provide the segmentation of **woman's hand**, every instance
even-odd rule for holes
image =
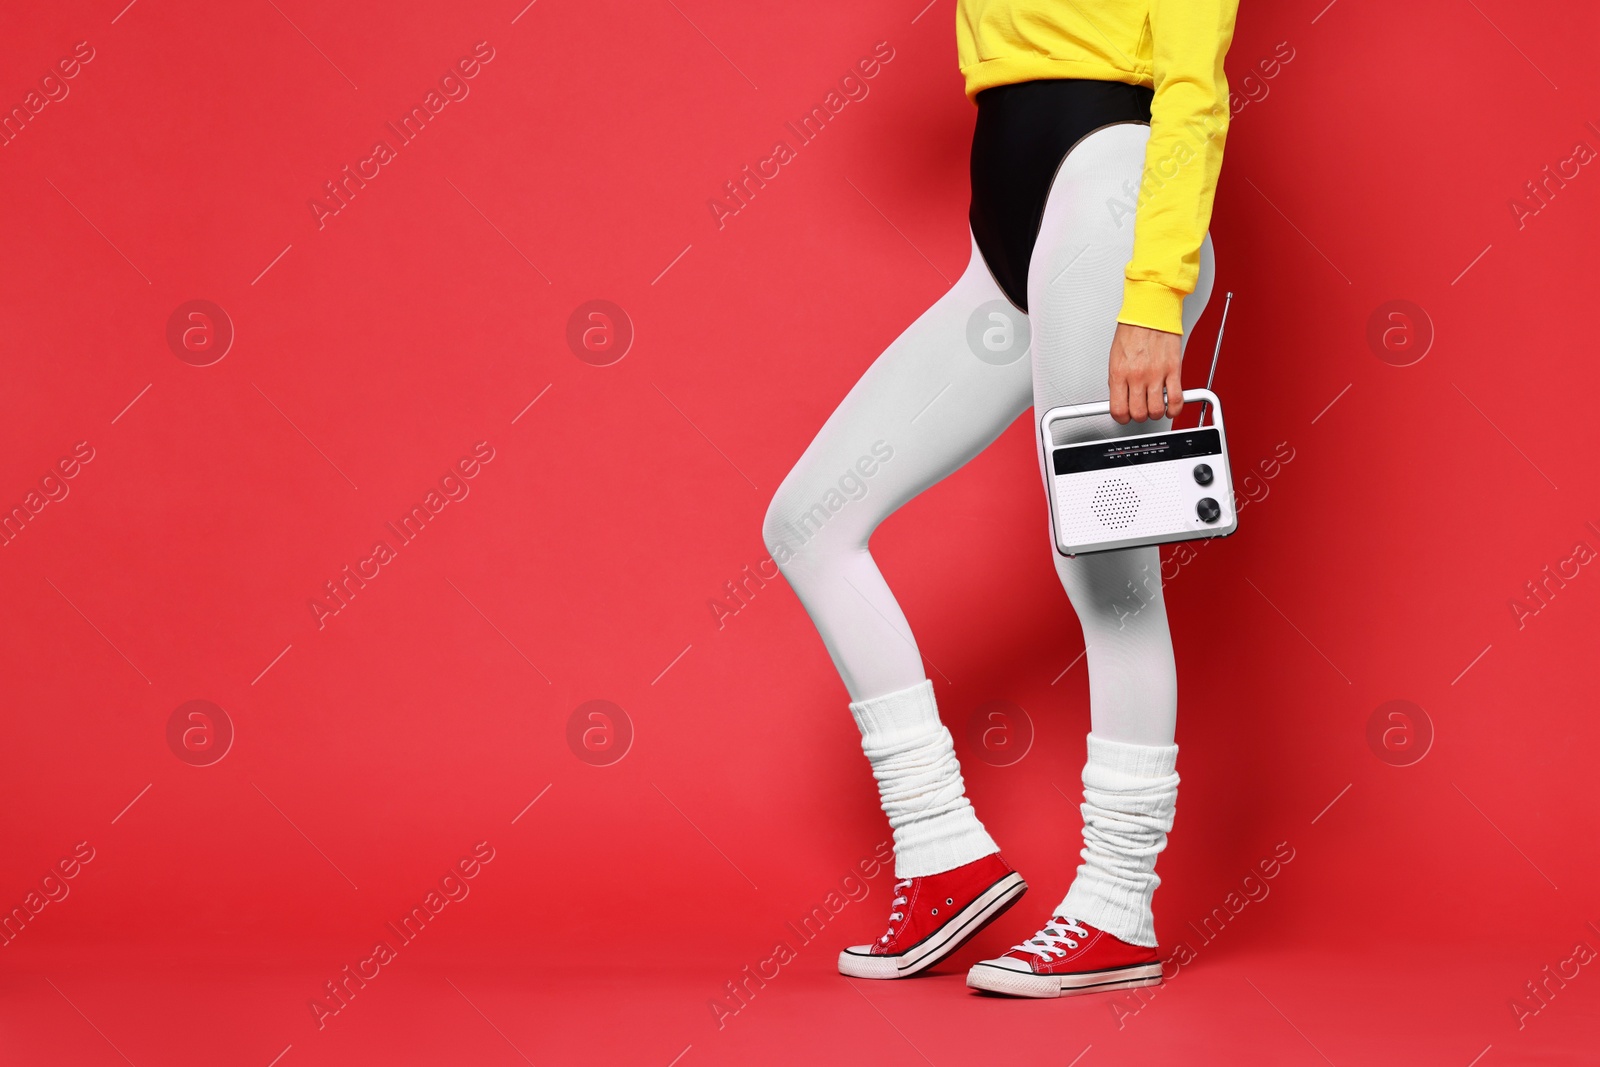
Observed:
[[[1177,416],[1183,407],[1181,377],[1181,335],[1118,322],[1112,344],[1109,362],[1110,413],[1118,424]]]

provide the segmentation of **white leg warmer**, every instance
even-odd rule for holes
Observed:
[[[1179,777],[1175,770],[1177,745],[1153,746],[1106,740],[1091,732],[1087,738],[1089,756],[1082,775],[1085,799],[1081,809],[1084,821],[1082,860],[1075,879],[1057,913],[1081,919],[1134,945],[1157,945],[1150,902],[1160,881],[1154,870],[1157,856],[1164,848],[1173,823]]]
[[[911,878],[947,871],[998,851],[998,847],[979,821],[966,795],[950,732],[939,719],[931,681],[926,680],[915,686],[849,705],[861,732],[863,748],[878,783],[882,806],[893,830],[897,878]]]

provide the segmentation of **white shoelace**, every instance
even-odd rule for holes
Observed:
[[[896,894],[891,904],[896,910],[892,911],[890,917],[890,926],[888,932],[880,939],[880,943],[888,943],[895,933],[894,922],[904,920],[905,915],[897,909],[900,906],[908,903],[908,898],[900,891],[913,885],[911,880],[903,880],[895,882],[894,887]]]
[[[1074,933],[1080,937],[1087,937],[1089,932],[1073,918],[1054,917],[1033,938],[1014,946],[1011,951],[1017,951],[1038,956],[1042,960],[1048,960],[1051,956],[1064,957],[1069,949],[1076,949],[1079,943],[1070,937],[1068,933]]]

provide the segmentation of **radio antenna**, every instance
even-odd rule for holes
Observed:
[[[1207,391],[1211,389],[1220,352],[1229,308],[1234,295],[1231,291],[1226,294],[1224,310],[1217,337],[1212,361],[1206,385]],[[1210,406],[1208,402],[1202,402],[1202,409],[1197,428],[1203,425]]]

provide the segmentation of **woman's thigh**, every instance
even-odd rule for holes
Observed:
[[[865,372],[832,413],[777,492],[764,527],[770,548],[784,542],[801,570],[807,558],[830,548],[860,549],[883,518],[975,457],[1030,405],[1032,388],[1027,318],[1008,302],[989,272],[974,242],[968,267],[954,285],[895,339]]]
[[[1105,401],[1108,396],[1108,362],[1122,301],[1124,270],[1133,253],[1134,211],[1150,128],[1137,123],[1109,126],[1085,137],[1063,162],[1051,190],[1030,265],[1029,298],[1033,336],[1033,400],[1037,416],[1059,405]],[[1056,426],[1054,444],[1160,431],[1171,426],[1167,418],[1119,425],[1108,416],[1067,421]],[[1195,290],[1183,302],[1184,345],[1209,299],[1214,277],[1214,254],[1208,234],[1200,249],[1200,269]]]

